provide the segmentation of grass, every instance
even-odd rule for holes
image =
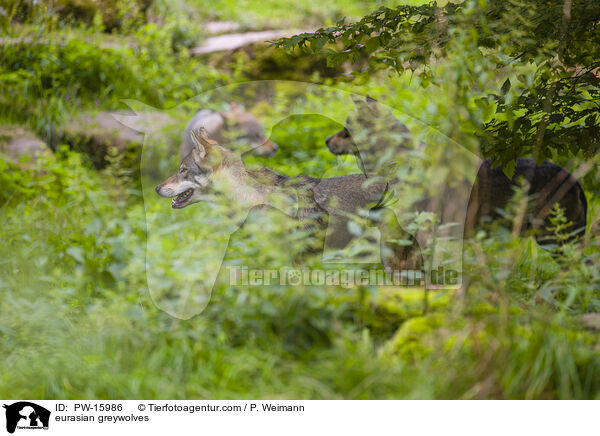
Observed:
[[[297,1],[292,4],[273,0],[262,1],[254,0],[240,0],[232,2],[220,0],[215,3],[204,0],[191,0],[188,5],[192,7],[205,19],[235,21],[252,28],[287,28],[291,27],[302,29],[331,25],[341,18],[355,19],[382,6],[392,7],[395,3],[388,0],[376,0],[358,1],[354,0],[328,1],[316,3],[306,0]],[[290,15],[290,7],[294,7],[294,13]]]

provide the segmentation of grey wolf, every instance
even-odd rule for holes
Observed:
[[[304,176],[292,178],[275,172],[265,167],[254,170],[246,169],[238,154],[221,146],[210,138],[206,129],[191,130],[192,150],[182,161],[176,173],[156,187],[156,192],[163,197],[172,198],[173,209],[180,209],[201,201],[214,201],[217,196],[246,209],[266,205],[281,209],[287,214],[302,221],[305,227],[324,231],[329,224],[331,231],[324,237],[326,246],[330,248],[344,248],[354,237],[348,229],[348,221],[362,209],[377,211],[379,202],[387,188],[387,184],[373,183],[367,187],[363,186],[367,178],[361,174],[321,179]],[[398,244],[391,245],[382,237],[382,252],[391,253],[383,255],[384,265],[388,270],[421,269],[422,259]],[[389,221],[378,218],[375,223],[383,229],[381,234],[390,235],[391,240],[404,239],[407,235],[394,233],[392,228],[387,228]]]
[[[551,225],[550,220],[551,212],[555,204],[559,204],[565,211],[566,217],[571,224],[568,230],[574,238],[585,230],[586,225],[587,205],[585,194],[578,180],[565,169],[555,164],[547,162],[537,165],[533,159],[517,158],[514,176],[510,180],[504,173],[502,167],[492,169],[490,160],[485,160],[479,168],[467,207],[464,235],[469,236],[488,218],[493,221],[501,218],[500,210],[506,208],[514,194],[515,188],[526,182],[528,187],[528,200],[525,216],[520,230],[522,235],[532,231],[538,242],[549,239]],[[410,149],[411,140],[408,128],[394,117],[392,113],[379,108],[375,100],[367,97],[366,100],[356,101],[356,112],[349,117],[343,130],[327,138],[326,143],[329,150],[335,154],[356,154],[359,158],[368,177],[380,176],[385,182],[394,183],[394,169],[400,155]],[[416,208],[425,207],[427,199],[415,205]]]
[[[365,174],[370,177],[377,175],[390,176],[393,171],[393,160],[401,153],[411,149],[411,137],[409,129],[389,111],[382,109],[375,99],[367,96],[365,100],[355,100],[355,112],[347,118],[345,127],[340,131],[327,138],[325,142],[330,152],[337,155],[355,155],[358,159]]]
[[[251,150],[259,156],[271,156],[277,151],[278,145],[266,137],[263,127],[257,119],[240,105],[234,102],[230,106],[230,111],[220,112],[204,109],[195,114],[186,127],[180,147],[179,157],[181,161],[192,151],[193,147],[191,132],[196,131],[202,127],[206,129],[209,135],[219,143],[227,147],[244,147],[244,150]]]

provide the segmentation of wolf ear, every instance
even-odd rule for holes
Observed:
[[[355,105],[355,109],[358,113],[373,116],[379,115],[379,104],[376,100],[369,96],[363,97],[353,96],[352,99]]]
[[[370,109],[372,111],[377,109],[377,100],[369,96],[364,97],[356,95],[351,97],[355,105],[355,107],[359,109],[366,108]]]
[[[191,130],[191,137],[193,144],[193,150],[192,150],[197,161],[205,158],[211,151],[214,147],[218,146],[218,143],[210,138],[207,131],[204,127],[200,127],[197,131]]]
[[[377,116],[381,115],[379,102],[375,99],[367,95],[363,103],[363,107],[367,108],[369,111],[373,116]]]

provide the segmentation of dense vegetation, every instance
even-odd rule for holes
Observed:
[[[326,55],[329,65],[336,65],[348,60],[360,66],[367,64],[358,74],[367,75],[381,69],[391,69],[397,72],[408,70],[425,79],[424,86],[439,86],[445,79],[432,73],[431,64],[444,60],[450,63],[456,87],[455,94],[457,104],[475,103],[480,111],[468,112],[465,120],[469,125],[469,130],[479,137],[482,155],[508,168],[517,156],[533,155],[539,162],[557,155],[581,155],[589,159],[596,154],[600,137],[600,122],[598,115],[600,51],[600,5],[594,1],[551,0],[545,1],[501,1],[447,3],[443,8],[435,3],[418,6],[399,6],[392,9],[384,7],[364,17],[358,22],[347,24],[342,20],[334,26],[284,39],[278,43],[285,48],[308,47],[313,51]]]
[[[199,23],[209,19],[238,20],[247,28],[333,25],[345,15],[350,23],[365,15],[359,30],[367,35],[384,14],[396,24],[389,40],[381,34],[374,41],[338,41],[332,29],[324,41],[320,32],[291,41],[317,41],[315,51],[330,49],[330,56],[353,56],[355,44],[367,44],[355,58],[365,66],[382,62],[377,53],[396,62],[397,74],[384,71],[348,76],[321,70],[319,53],[277,58],[278,68],[296,70],[296,62],[320,66],[304,79],[371,96],[466,146],[502,160],[513,153],[496,153],[503,143],[520,155],[533,152],[531,141],[547,113],[544,153],[574,171],[597,144],[597,44],[583,44],[565,68],[580,65],[587,67],[571,89],[555,85],[554,93],[565,98],[555,113],[575,113],[579,118],[565,121],[526,99],[528,95],[544,94],[556,81],[559,67],[541,62],[555,46],[517,58],[530,28],[515,27],[519,37],[485,38],[497,31],[481,17],[513,27],[515,20],[484,13],[499,2],[466,2],[446,8],[449,24],[434,32],[431,17],[441,11],[437,6],[407,7],[369,15],[381,2],[323,2],[316,10],[308,0],[290,2],[248,1],[243,13],[222,1],[78,1],[36,2],[9,0],[0,4],[3,31],[0,49],[0,123],[29,127],[56,149],[53,154],[28,165],[0,158],[0,348],[1,354],[0,397],[11,398],[600,398],[600,240],[596,228],[600,213],[596,166],[586,166],[584,183],[589,205],[587,234],[581,243],[569,245],[553,258],[530,238],[518,238],[501,226],[478,234],[464,250],[466,281],[460,290],[423,291],[419,288],[284,286],[229,287],[223,268],[204,312],[188,320],[175,319],[158,308],[148,292],[146,271],[147,213],[138,166],[129,164],[128,157],[111,150],[106,167],[97,170],[88,157],[57,140],[57,132],[81,111],[127,109],[121,99],[134,99],[176,113],[185,125],[191,97],[222,85],[261,77],[261,70],[242,52],[214,68],[207,57],[191,57],[188,49],[205,36]],[[290,175],[348,174],[359,170],[353,159],[331,156],[324,146],[323,139],[342,127],[328,118],[313,115],[291,117],[273,126],[272,137],[282,148],[273,159],[246,157],[247,164],[264,164]],[[272,211],[253,215],[230,241],[225,264],[273,267],[299,264],[296,255],[305,235],[282,225]],[[325,107],[344,118],[349,109],[337,101],[290,94],[294,104],[315,115]],[[290,102],[258,103],[248,109],[263,119],[273,119]],[[209,239],[223,210],[206,208],[206,226],[197,232]],[[590,134],[573,146],[553,147],[572,134],[574,124]],[[588,2],[573,0],[572,21],[596,10],[580,11]],[[158,164],[159,177],[173,173],[176,157]],[[173,244],[166,255],[185,259],[191,249]],[[536,34],[549,41],[557,36],[542,26]],[[426,51],[417,60],[402,57],[418,48]],[[560,237],[564,223],[557,212],[554,231]],[[518,214],[519,194],[507,214]],[[316,256],[303,260],[310,265],[320,264]],[[403,69],[413,61],[418,74]],[[512,9],[532,2],[510,2]],[[169,207],[167,199],[150,205]],[[465,32],[446,31],[456,24]],[[504,68],[495,68],[502,57]]]

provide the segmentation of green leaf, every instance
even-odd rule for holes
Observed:
[[[382,32],[379,37],[381,45],[381,46],[385,46],[388,44],[392,37],[390,33],[388,32]]]
[[[327,56],[327,66],[331,68],[339,66],[341,64],[348,59],[348,53],[335,53]]]
[[[323,37],[318,37],[320,38],[310,40],[310,47],[313,52],[314,53],[318,53],[322,47],[326,44],[327,40],[327,38]]]
[[[378,37],[373,37],[368,40],[365,45],[365,48],[369,54],[373,53],[375,51],[380,47],[380,38]]]
[[[512,179],[514,175],[516,167],[516,159],[515,161],[514,159],[507,162],[506,162],[502,165],[502,169],[505,175],[510,179]]]

